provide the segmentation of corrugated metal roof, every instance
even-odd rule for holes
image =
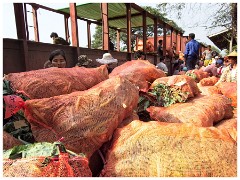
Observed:
[[[109,26],[112,27],[123,29],[127,28],[126,9],[125,3],[108,3],[108,10]],[[86,4],[78,5],[76,6],[77,16],[78,16],[82,18],[89,19],[89,20],[102,21],[100,3],[90,3]],[[131,16],[132,14],[131,21],[131,26],[134,27],[141,27],[142,25],[142,15],[135,16],[133,15],[139,14],[139,11],[138,11],[133,8],[131,8]],[[147,17],[146,20],[147,25],[152,25],[155,23],[154,22],[151,18]],[[58,9],[66,13],[70,13],[70,12],[69,8]],[[113,18],[118,18],[116,19],[111,19]]]

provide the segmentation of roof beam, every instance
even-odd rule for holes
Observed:
[[[53,9],[39,4],[33,3],[26,3],[24,4],[28,4],[32,6],[33,7],[40,8],[51,11],[57,13],[65,15],[69,15],[71,13],[66,13],[62,11]]]
[[[109,22],[111,20],[113,20],[126,19],[126,15],[121,15],[123,16],[111,17],[113,18],[108,18]],[[141,16],[142,14],[143,13],[139,13],[135,14],[132,14],[131,17]],[[102,19],[98,20],[98,21],[102,21],[100,20]]]
[[[141,13],[145,11],[144,9],[137,5],[133,3],[131,3],[132,7],[133,8],[138,11],[141,12]],[[158,18],[158,23],[160,24],[164,24],[165,23],[167,29],[169,29],[173,26],[171,26],[165,22],[161,20]],[[157,16],[153,15],[150,13],[146,11],[146,13],[147,17],[148,17],[154,20]]]

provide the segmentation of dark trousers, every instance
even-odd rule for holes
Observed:
[[[197,56],[196,58],[192,57],[188,57],[186,61],[186,65],[188,70],[196,69],[195,68],[195,66],[197,62]]]

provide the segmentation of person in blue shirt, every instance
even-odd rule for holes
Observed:
[[[185,61],[187,69],[190,70],[195,69],[195,66],[197,63],[198,58],[199,54],[199,44],[195,39],[194,41],[195,35],[194,33],[190,33],[188,37],[189,40],[187,44],[186,45],[185,54],[184,52],[185,60],[187,61]]]

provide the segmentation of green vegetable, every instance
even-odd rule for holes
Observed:
[[[192,78],[196,81],[198,80],[196,74],[195,75],[194,71],[191,73],[186,73],[186,75]]]
[[[67,152],[71,155],[76,156],[77,154],[65,149],[64,145],[60,142],[51,143],[47,142],[40,142],[38,143],[30,144],[15,146],[12,148],[3,152],[3,158],[14,159],[20,158],[37,157],[42,156],[47,157],[51,157],[58,156],[60,152]],[[82,154],[79,154],[83,157],[86,157]]]
[[[188,93],[180,91],[182,90],[176,87],[171,87],[167,85],[160,83],[156,85],[151,92],[148,92],[152,95],[156,97],[158,104],[158,105],[162,106],[167,107],[173,104],[180,102],[185,102],[187,100],[188,94]]]

